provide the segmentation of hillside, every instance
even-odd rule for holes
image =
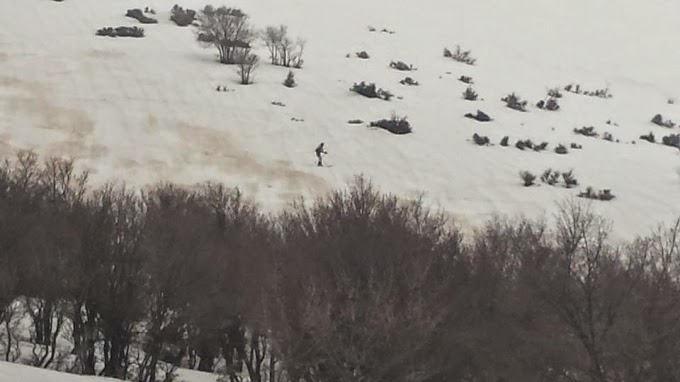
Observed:
[[[267,64],[267,48],[259,42],[257,52],[263,61],[251,86],[238,85],[235,68],[217,63],[215,50],[199,46],[192,27],[182,28],[168,20],[172,3],[162,1],[10,0],[3,2],[0,37],[0,153],[10,155],[17,149],[33,149],[43,155],[74,156],[81,168],[89,169],[96,184],[116,179],[138,187],[166,179],[185,184],[213,180],[239,186],[268,209],[277,210],[299,194],[311,196],[345,185],[355,174],[365,174],[386,191],[410,197],[424,191],[426,203],[449,211],[464,226],[475,225],[495,213],[550,217],[557,201],[574,196],[587,186],[613,190],[616,200],[594,203],[597,210],[613,220],[616,233],[623,238],[643,232],[680,214],[680,150],[639,140],[639,135],[653,132],[657,138],[680,131],[650,124],[655,113],[680,122],[680,101],[670,105],[667,100],[680,96],[679,42],[680,3],[666,0],[635,0],[613,8],[607,0],[497,2],[490,0],[387,1],[235,0],[227,5],[242,7],[256,27],[286,24],[291,35],[306,39],[303,69],[296,70],[297,88],[281,86],[288,69]],[[97,28],[139,24],[124,15],[127,8],[148,6],[156,9],[159,24],[145,25],[146,38],[131,39],[94,36]],[[548,167],[559,170],[573,169],[581,185],[573,189],[546,186],[522,187],[518,173],[524,169],[539,175]],[[608,88],[614,98],[604,99],[564,92],[560,110],[552,113],[532,106],[551,88],[577,83],[589,90]],[[414,128],[413,134],[399,136],[365,126],[368,122],[394,114],[406,115]],[[362,97],[347,90],[358,81],[373,82],[397,95],[390,102]],[[471,50],[478,63],[470,67],[442,56],[442,48],[458,45]],[[527,113],[506,109],[500,99],[513,91],[529,102]],[[473,76],[481,101],[464,101],[461,96],[467,85],[457,80],[462,75]],[[574,134],[572,129],[592,125],[601,134],[608,131],[619,143]],[[518,138],[550,143],[545,152],[522,151],[513,147]],[[320,141],[327,143],[327,167],[317,168],[313,150]],[[462,116],[482,109],[495,120],[485,125]],[[402,60],[418,68],[413,72],[399,72],[388,67],[391,60]],[[555,145],[575,143],[584,146],[565,155],[554,154]],[[479,147],[470,141],[474,133],[489,136],[493,146]],[[179,5],[200,10],[206,1],[184,0]],[[420,82],[420,86],[402,86],[398,81],[408,75]],[[371,59],[361,60],[353,54],[366,49]],[[497,145],[506,135],[510,137],[510,148]],[[362,119],[365,124],[348,125],[349,119]],[[215,92],[219,84],[234,91]],[[384,27],[396,33],[379,32]]]

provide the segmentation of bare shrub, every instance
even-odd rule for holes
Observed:
[[[639,136],[639,139],[647,141],[651,143],[655,143],[655,137],[653,133],[651,132],[647,133],[649,134]]]
[[[594,126],[589,126],[587,127],[585,126],[581,128],[574,128],[574,133],[588,137],[596,137],[599,135],[598,134],[595,130]]]
[[[243,85],[247,85],[252,83],[254,77],[253,74],[259,64],[259,57],[248,50],[243,50],[242,52],[238,53],[237,62],[238,67],[237,72],[240,77],[240,83]]]
[[[463,51],[459,45],[457,45],[455,51],[452,52],[447,48],[444,49],[444,57],[452,58],[453,60],[469,65],[473,65],[476,63],[476,59],[471,56],[471,51]]]
[[[399,117],[394,115],[389,119],[384,119],[370,122],[370,127],[378,127],[386,130],[394,134],[401,135],[412,133],[412,128],[406,117]]]
[[[287,30],[287,26],[283,25],[277,26],[268,26],[262,34],[262,36],[269,50],[271,63],[279,66],[301,68],[304,62],[302,58],[305,45],[305,41],[301,39],[294,40],[288,36]]]
[[[553,171],[553,170],[549,168],[549,169],[545,170],[541,176],[541,181],[548,184],[552,186],[558,183],[562,174],[558,171]]]
[[[662,143],[665,145],[680,148],[680,134],[670,134],[670,135],[662,137]]]
[[[573,174],[573,170],[568,170],[570,171],[563,172],[562,175],[563,180],[566,188],[570,188],[578,185],[578,181]]]
[[[531,173],[527,171],[521,171],[520,173],[520,177],[523,183],[524,187],[529,187],[535,184],[535,182],[536,176]]]
[[[250,18],[244,12],[237,8],[228,8],[223,6],[218,8],[207,5],[198,16],[199,24],[197,38],[200,43],[206,47],[211,46],[217,48],[219,55],[219,62],[225,64],[238,64],[242,63],[245,56],[244,51],[249,51],[252,43],[256,35],[248,20]]]
[[[126,13],[126,17],[134,18],[143,24],[153,24],[158,22],[157,19],[148,17],[145,15],[141,9],[128,9]]]
[[[472,138],[474,143],[481,146],[488,145],[489,145],[490,141],[490,139],[486,136],[481,136],[476,133],[474,133]]]
[[[596,200],[609,201],[615,198],[615,194],[614,196],[609,189],[604,189],[599,191],[595,191],[592,187],[588,186],[586,190],[579,193],[578,197]]]
[[[521,98],[514,93],[512,93],[502,98],[501,101],[505,102],[507,107],[512,109],[515,110],[525,112],[526,110],[527,101],[521,100]]]
[[[464,116],[468,118],[476,120],[480,122],[488,122],[492,120],[492,118],[487,114],[480,110],[476,110],[478,111],[474,114],[470,113],[466,113]]]
[[[357,52],[356,55],[359,58],[364,59],[368,59],[370,58],[369,54],[365,51],[360,51],[362,52]]]
[[[515,147],[521,150],[528,149],[534,149],[534,143],[529,139],[525,139],[527,140],[518,140],[515,145]]]
[[[419,84],[419,82],[408,76],[401,80],[400,79],[400,84],[404,85],[413,86],[418,86]]]
[[[118,37],[126,37],[141,38],[145,36],[144,29],[139,27],[131,27],[122,26],[118,27],[105,27],[97,30],[95,34],[99,36]]]
[[[469,85],[463,93],[463,99],[471,101],[476,101],[478,97],[478,95],[476,91],[470,86]]]
[[[390,67],[397,70],[402,71],[411,71],[416,70],[413,66],[413,65],[406,64],[405,62],[401,61],[391,61],[390,63]]]
[[[474,83],[473,78],[469,76],[461,75],[458,80],[462,82],[470,85]]]
[[[657,114],[652,118],[651,122],[659,126],[670,128],[671,128],[675,127],[675,123],[671,120],[664,120],[662,115],[661,114]]]
[[[368,84],[363,81],[359,83],[354,83],[350,90],[351,91],[364,96],[368,98],[377,98],[389,101],[394,95],[390,92],[381,88],[376,87],[375,83]]]

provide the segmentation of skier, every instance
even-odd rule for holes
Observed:
[[[318,159],[317,166],[323,166],[322,161],[322,155],[328,154],[327,153],[324,149],[324,144],[323,142],[319,144],[315,150],[315,153]]]

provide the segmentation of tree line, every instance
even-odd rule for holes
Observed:
[[[564,202],[553,226],[527,219],[494,219],[467,236],[443,215],[429,211],[420,200],[409,201],[381,192],[361,177],[348,187],[313,201],[299,201],[278,214],[265,214],[237,189],[211,182],[187,189],[166,182],[139,191],[116,185],[89,187],[86,173],[77,173],[71,160],[52,158],[42,161],[34,153],[24,152],[0,165],[0,328],[0,354],[3,358],[88,375],[101,375],[144,382],[171,381],[175,366],[220,372],[225,381],[279,382],[372,381],[432,382],[569,381],[680,381],[680,222],[620,246],[608,240],[609,224],[580,202]],[[22,350],[16,329],[17,315],[29,316],[31,355]]]

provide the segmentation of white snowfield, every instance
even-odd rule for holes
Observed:
[[[256,27],[287,24],[292,35],[305,38],[304,68],[295,71],[298,87],[290,89],[281,85],[289,69],[269,65],[266,46],[257,43],[262,63],[251,86],[239,86],[235,68],[217,63],[215,49],[203,49],[195,40],[194,27],[180,28],[168,19],[174,1],[92,0],[3,0],[0,21],[0,154],[10,154],[19,149],[33,149],[43,155],[74,156],[97,184],[116,179],[138,187],[164,180],[188,184],[212,180],[240,187],[267,209],[278,210],[300,193],[311,197],[348,184],[356,174],[364,174],[383,190],[411,198],[424,191],[427,204],[448,211],[465,227],[474,226],[497,214],[551,217],[559,201],[576,195],[587,186],[611,189],[617,199],[592,205],[612,221],[618,238],[642,234],[680,215],[680,150],[639,140],[639,135],[653,132],[657,138],[680,131],[651,125],[654,114],[680,122],[680,98],[674,106],[666,101],[680,96],[679,2],[674,0],[532,0],[510,1],[488,0],[236,0],[212,4],[242,7]],[[95,37],[98,27],[140,24],[124,15],[127,8],[154,7],[159,24],[144,25],[145,39]],[[608,87],[614,98],[605,99],[565,93],[558,112],[542,111],[533,106],[549,89],[575,82],[588,91]],[[546,185],[523,188],[518,173],[525,169],[538,175],[549,167],[559,171],[573,169],[580,184],[575,190]],[[368,122],[394,114],[407,115],[415,130],[404,137],[366,126]],[[353,82],[370,81],[402,98],[386,101],[365,98],[348,91]],[[442,57],[443,47],[454,49],[458,43],[479,61],[473,67]],[[513,91],[530,103],[525,114],[507,108],[499,99]],[[460,96],[467,86],[456,79],[462,75],[473,76],[481,101],[466,101]],[[599,133],[610,132],[619,143],[574,134],[572,129],[592,125]],[[513,147],[518,138],[551,144],[546,152],[521,151]],[[484,124],[462,117],[481,108],[495,120]],[[314,147],[325,141],[327,167],[317,168]],[[402,60],[418,68],[412,73],[389,69],[390,60]],[[578,142],[584,149],[557,156],[554,146]],[[474,132],[491,137],[492,147],[478,147],[470,141]],[[182,6],[199,10],[209,1],[176,0]],[[411,87],[398,84],[405,75],[421,83]],[[353,54],[366,49],[371,59],[361,60]],[[510,148],[497,145],[504,135],[510,136]],[[217,85],[226,85],[233,92],[216,92]],[[363,119],[364,125],[347,124],[349,119]],[[396,33],[380,33],[384,27]]]

